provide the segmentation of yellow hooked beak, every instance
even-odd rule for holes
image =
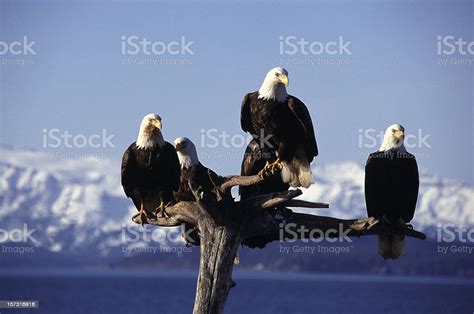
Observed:
[[[162,128],[162,124],[160,119],[153,119],[151,122],[153,126],[154,126],[158,129],[161,130]]]
[[[283,83],[286,86],[288,86],[289,82],[288,76],[287,76],[283,74],[278,77],[279,78],[279,82]]]
[[[399,130],[395,131],[395,136],[398,138],[403,138],[405,134],[403,131]]]

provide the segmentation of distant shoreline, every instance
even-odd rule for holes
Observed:
[[[376,282],[431,284],[443,284],[474,285],[474,278],[463,278],[452,276],[412,276],[388,274],[381,275],[373,274],[354,274],[332,273],[322,273],[263,271],[240,271],[236,270],[234,273],[234,278],[240,280],[290,280],[346,282]],[[54,269],[50,268],[6,268],[0,269],[0,278],[5,277],[129,277],[140,278],[144,277],[151,278],[172,278],[193,279],[197,278],[197,271],[186,270],[154,271],[139,269],[122,268],[112,269],[80,267],[70,268],[63,267]]]

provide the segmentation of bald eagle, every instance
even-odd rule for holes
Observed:
[[[281,176],[283,181],[293,187],[309,187],[314,181],[309,164],[318,154],[318,150],[311,117],[305,104],[295,97],[287,94],[286,87],[288,83],[288,72],[280,66],[268,72],[259,90],[245,95],[241,108],[241,126],[244,131],[250,133],[257,141],[260,146],[274,153],[276,157],[275,162],[265,164],[265,169],[273,172],[281,167]],[[256,173],[244,173],[247,175]]]
[[[181,168],[181,176],[179,190],[175,195],[176,201],[196,201],[196,197],[192,192],[191,187],[197,190],[199,198],[214,202],[216,199],[216,188],[213,181],[211,180],[210,175],[214,178],[220,178],[217,174],[210,169],[204,166],[200,163],[194,143],[189,139],[185,137],[179,137],[174,142]],[[182,233],[186,244],[191,243],[189,244],[199,245],[199,233],[197,228],[191,224],[185,222],[182,226]]]
[[[211,180],[210,175],[214,178],[218,178],[218,176],[215,172],[201,164],[198,158],[196,148],[193,142],[189,139],[185,137],[179,137],[174,142],[181,168],[181,176],[179,190],[176,194],[177,201],[197,201],[191,190],[191,185],[200,193],[199,197],[215,197],[215,186],[213,181]]]
[[[406,223],[411,221],[415,212],[419,186],[419,177],[417,163],[414,155],[408,153],[404,145],[405,130],[400,124],[395,124],[388,127],[385,132],[382,144],[378,151],[369,155],[365,169],[365,195],[367,211],[369,217],[376,217],[383,223],[404,228]],[[385,259],[395,259],[404,254],[405,241],[403,235],[391,234],[381,234],[378,236],[379,244],[379,254]]]
[[[127,197],[131,198],[139,213],[132,218],[135,218],[140,215],[142,223],[146,222],[148,218],[155,218],[158,210],[163,218],[166,214],[165,207],[174,202],[173,192],[178,190],[180,178],[180,169],[178,157],[174,148],[170,143],[164,141],[161,130],[162,130],[161,118],[155,114],[148,114],[143,119],[141,123],[137,141],[131,144],[125,152],[122,159],[121,170],[121,182],[125,193]]]

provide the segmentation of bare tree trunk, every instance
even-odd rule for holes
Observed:
[[[231,276],[234,262],[240,241],[239,227],[233,224],[229,225],[217,226],[211,218],[207,217],[199,221],[199,229],[201,232],[201,251],[200,264],[194,308],[193,313],[198,314],[206,313],[213,314],[219,314],[223,313],[229,291],[233,284]]]
[[[284,236],[288,231],[286,227],[296,230],[302,227],[304,230],[333,231],[328,237],[363,236],[387,233],[401,234],[424,240],[426,235],[415,230],[409,225],[393,228],[386,226],[373,217],[361,219],[354,219],[344,220],[331,217],[325,217],[301,213],[292,212],[285,223],[277,223],[275,219],[269,219],[264,210],[271,208],[284,208],[285,206],[315,208],[327,208],[329,204],[321,203],[314,203],[293,199],[303,193],[299,190],[291,190],[261,195],[241,202],[235,202],[230,195],[230,188],[235,185],[249,186],[260,182],[264,179],[257,175],[248,177],[233,176],[226,178],[220,186],[220,191],[216,202],[201,198],[197,189],[191,187],[197,202],[180,202],[165,209],[170,217],[159,217],[142,222],[149,224],[170,227],[187,223],[198,227],[201,253],[199,273],[197,283],[196,295],[193,314],[222,314],[230,289],[234,284],[232,280],[232,270],[238,247],[243,240],[255,237],[263,237],[267,243],[278,240],[282,241],[282,227]],[[298,235],[298,239],[308,238],[312,233],[305,232]],[[140,215],[133,220],[138,224],[142,223]]]

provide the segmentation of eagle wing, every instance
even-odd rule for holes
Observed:
[[[378,152],[370,154],[367,160],[365,168],[365,198],[368,217],[378,217],[381,215],[385,214],[385,208],[387,203],[390,198],[388,191],[390,191],[390,187],[387,180],[388,174],[387,159],[383,157],[383,153]]]
[[[253,93],[249,93],[244,96],[241,107],[241,118],[240,118],[242,130],[251,134],[256,134],[252,123],[251,110],[251,97]]]
[[[288,106],[291,111],[294,115],[302,127],[304,131],[305,137],[304,146],[307,157],[310,163],[313,158],[318,155],[318,149],[315,137],[313,125],[311,117],[309,112],[307,108],[304,103],[297,98],[293,96],[289,96],[288,102]]]
[[[178,191],[180,183],[181,170],[179,160],[175,149],[173,145],[167,142],[164,147],[162,155],[164,159],[162,164],[164,165],[163,169],[166,173],[164,177],[170,190],[174,191]]]
[[[396,206],[400,209],[402,218],[407,222],[410,222],[414,216],[418,196],[419,186],[419,174],[416,160],[414,155],[408,153],[399,158],[397,168],[392,175],[395,179],[397,190],[397,195],[399,195],[395,201],[401,202]]]
[[[254,138],[248,145],[245,152],[241,167],[241,175],[244,176],[254,175],[258,173],[265,165],[266,160],[263,158],[260,146],[258,144]]]
[[[253,139],[248,145],[244,154],[241,166],[241,176],[248,176],[257,174],[265,165],[265,160],[266,159],[262,158],[261,150],[257,142]],[[253,185],[249,186],[239,186],[239,194],[241,195],[241,199],[246,199],[252,195],[257,195],[258,193],[257,185]]]
[[[121,169],[121,183],[125,193],[127,197],[131,198],[133,202],[137,209],[141,208],[140,207],[140,201],[139,192],[136,185],[137,183],[137,161],[134,152],[134,144],[131,144],[125,152],[122,158]]]

